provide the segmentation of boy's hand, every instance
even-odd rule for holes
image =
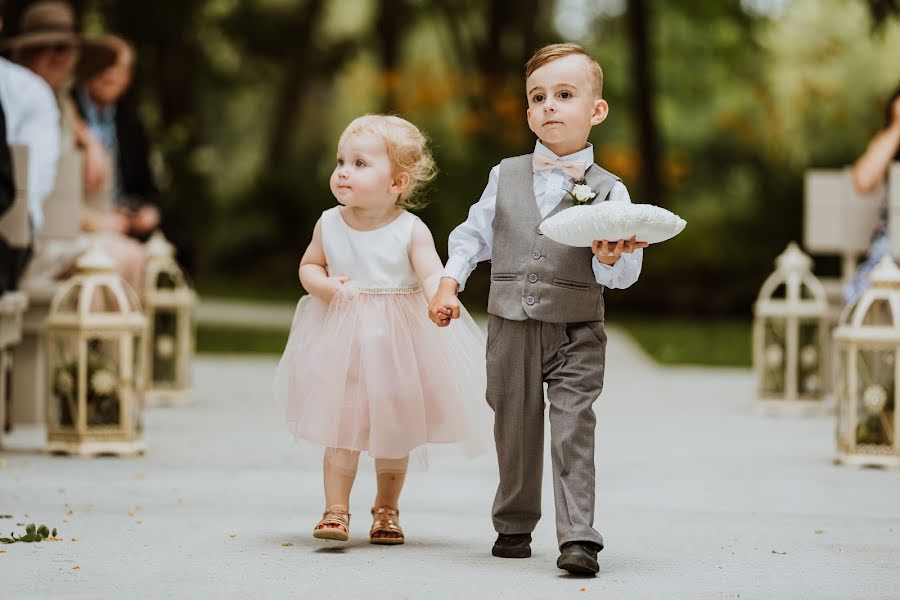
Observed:
[[[632,236],[629,240],[620,240],[614,242],[595,240],[592,244],[592,251],[599,262],[610,266],[615,264],[623,253],[632,253],[639,248],[644,248],[650,245],[646,242],[636,242],[636,236]]]
[[[428,312],[430,320],[440,327],[447,327],[452,319],[459,318],[460,314],[460,309],[457,294],[458,282],[452,278],[446,277],[441,279],[437,290],[428,307]]]

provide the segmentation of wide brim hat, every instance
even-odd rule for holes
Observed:
[[[78,47],[81,53],[79,62],[87,57],[96,73],[114,64],[118,58],[118,52],[108,44],[82,37],[75,32],[75,15],[68,3],[55,0],[41,0],[26,8],[19,20],[19,33],[0,42],[0,48],[5,52],[15,53],[30,48],[60,44],[71,44]]]
[[[2,48],[15,51],[31,47],[70,43],[74,45],[79,45],[81,40],[75,29],[75,16],[71,6],[65,2],[54,0],[42,0],[31,5],[22,13],[18,34],[3,41]]]

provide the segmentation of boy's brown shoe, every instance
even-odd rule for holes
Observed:
[[[532,538],[531,533],[519,534],[504,534],[500,533],[492,548],[492,555],[496,557],[507,558],[527,558],[531,556],[531,550],[530,545]]]
[[[590,575],[595,575],[599,570],[599,565],[597,559],[598,548],[595,544],[588,542],[567,542],[561,549],[561,554],[557,561],[558,568],[565,570],[573,574]]]

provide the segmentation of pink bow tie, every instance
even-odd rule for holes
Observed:
[[[532,158],[533,169],[535,172],[556,169],[562,170],[568,176],[577,181],[583,178],[588,167],[588,163],[584,161],[564,161],[547,157],[537,153],[532,154]]]

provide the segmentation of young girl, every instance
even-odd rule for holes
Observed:
[[[436,172],[424,137],[414,125],[396,116],[371,115],[354,119],[339,138],[336,165],[330,181],[331,190],[340,205],[324,212],[315,226],[312,240],[300,262],[299,279],[309,294],[300,301],[275,381],[276,394],[286,403],[290,426],[296,437],[324,445],[325,513],[312,532],[315,538],[345,541],[349,539],[349,498],[362,450],[374,458],[378,484],[369,541],[376,544],[402,544],[405,538],[399,523],[398,503],[411,452],[429,442],[464,442],[469,449],[483,437],[475,434],[487,420],[476,414],[485,401],[484,335],[467,314],[464,327],[439,329],[428,320],[426,299],[435,292],[442,268],[430,231],[421,220],[405,209],[422,207],[415,194]]]

